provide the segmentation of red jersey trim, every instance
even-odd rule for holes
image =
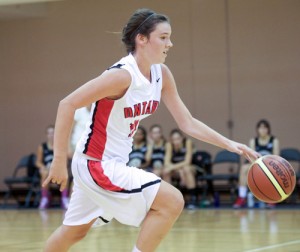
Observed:
[[[113,184],[110,180],[104,173],[103,166],[102,168],[101,162],[98,161],[88,160],[87,163],[88,168],[91,175],[96,184],[100,186],[102,188],[106,190],[118,192],[122,191],[124,189]]]
[[[103,154],[104,152],[107,139],[107,132],[106,130],[110,114],[114,104],[114,100],[105,99],[103,99],[96,102],[90,127],[91,131],[88,136],[87,142],[86,142],[84,151],[82,152],[85,154],[95,158],[102,159]]]

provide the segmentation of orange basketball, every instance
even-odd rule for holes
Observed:
[[[289,197],[293,191],[295,187],[296,181],[296,177],[294,169],[288,161],[279,156],[273,155],[266,155],[256,160],[251,166],[248,172],[248,186],[249,188],[256,198],[267,203],[277,203],[282,201]]]

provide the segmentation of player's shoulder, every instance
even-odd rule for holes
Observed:
[[[131,82],[132,78],[130,73],[128,70],[119,68],[110,68],[112,69],[105,71],[98,77],[104,79],[105,81],[109,81],[113,83],[114,83],[115,87],[120,86],[129,86]],[[117,85],[118,84],[120,85]]]
[[[160,64],[163,76],[173,75],[172,74],[172,73],[168,66],[164,64]]]
[[[163,81],[164,84],[162,85],[167,86],[174,86],[176,85],[175,82],[173,75],[171,71],[167,65],[163,64],[161,64],[161,68]]]
[[[250,147],[255,145],[256,139],[255,137],[254,137],[250,139],[249,142]]]

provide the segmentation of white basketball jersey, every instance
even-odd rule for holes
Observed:
[[[105,161],[113,158],[117,158],[124,163],[128,163],[128,156],[132,149],[132,138],[136,131],[140,121],[156,111],[160,102],[162,85],[162,78],[161,65],[151,65],[151,84],[140,71],[132,54],[129,54],[111,67],[107,71],[112,68],[118,68],[125,69],[130,73],[132,80],[131,84],[123,97],[117,100],[111,100],[105,98],[94,103],[91,110],[90,119],[83,135],[77,145],[76,151],[97,159]]]

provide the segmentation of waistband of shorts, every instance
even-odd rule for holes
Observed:
[[[75,150],[74,157],[79,157],[89,160],[97,161],[101,162],[102,160],[92,157],[81,152],[77,151],[76,152]]]

